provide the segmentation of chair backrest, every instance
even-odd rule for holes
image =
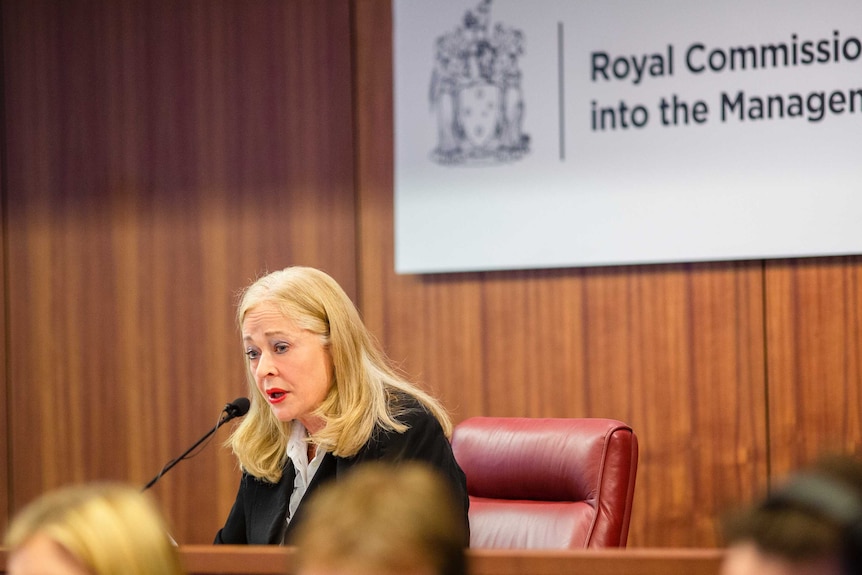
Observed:
[[[631,427],[617,420],[596,418],[516,418],[472,417],[456,425],[452,440],[455,457],[466,474],[470,508],[471,548],[564,549],[625,547],[631,515],[638,458],[638,442]]]

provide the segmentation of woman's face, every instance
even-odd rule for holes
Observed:
[[[259,392],[268,403],[277,419],[285,422],[295,419],[299,420],[312,432],[319,430],[320,423],[311,418],[311,414],[325,399],[332,384],[332,360],[329,352],[317,335],[300,328],[286,317],[273,304],[263,303],[247,311],[242,326],[243,349],[249,360],[250,368]]]
[[[80,563],[65,549],[46,536],[38,534],[32,537],[22,546],[11,553],[8,560],[8,575],[90,575],[90,571]]]

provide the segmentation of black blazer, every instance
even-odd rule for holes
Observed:
[[[465,526],[469,529],[468,514],[469,502],[464,473],[455,460],[450,443],[436,418],[418,404],[398,419],[410,426],[403,434],[378,429],[372,438],[355,456],[349,458],[335,457],[330,452],[325,455],[289,525],[286,524],[286,515],[295,477],[295,469],[288,459],[280,481],[274,484],[243,472],[235,502],[223,528],[216,535],[214,544],[280,544],[289,538],[291,533],[302,520],[304,503],[316,489],[327,482],[344,476],[353,466],[365,461],[379,460],[395,462],[409,460],[425,461],[442,472],[452,486],[456,497],[463,505]]]

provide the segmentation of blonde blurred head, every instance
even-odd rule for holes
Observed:
[[[170,538],[165,524],[155,504],[138,490],[126,485],[111,483],[95,483],[87,485],[66,487],[47,493],[30,504],[12,521],[5,542],[9,549],[9,575],[34,573],[33,560],[47,560],[46,554],[56,553],[51,559],[69,565],[68,573],[85,573],[89,575],[183,575],[183,571],[177,551]]]
[[[323,429],[311,435],[312,441],[340,457],[350,457],[369,441],[376,425],[399,433],[406,430],[396,419],[394,396],[402,393],[414,397],[439,420],[447,436],[451,435],[452,425],[447,412],[437,400],[401,376],[391,364],[363,322],[352,301],[332,277],[314,268],[296,266],[273,272],[260,278],[242,292],[237,311],[237,320],[241,330],[248,312],[263,305],[272,305],[299,328],[316,335],[327,350],[332,363],[331,370],[333,381],[326,397],[315,413],[324,422]],[[277,420],[258,387],[246,359],[248,387],[252,399],[250,411],[228,440],[243,469],[256,477],[275,483],[280,479],[286,459],[286,448],[290,432],[290,423]]]

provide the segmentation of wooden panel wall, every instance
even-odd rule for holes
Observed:
[[[5,212],[5,193],[0,183],[0,534],[6,532],[10,506],[8,485],[10,476],[9,458],[8,407],[8,385],[7,360],[6,356],[7,348],[6,311],[7,307],[6,286],[6,256],[8,241]],[[5,165],[0,158],[0,182],[4,180]],[[2,106],[3,98],[0,90],[0,122],[4,123]],[[2,49],[0,49],[0,62],[2,62]],[[0,74],[2,74],[2,64],[0,64]]]
[[[0,358],[5,393],[0,396],[0,423],[8,456],[0,464],[0,504],[15,510],[44,490],[73,480],[120,479],[143,484],[212,425],[225,402],[245,393],[233,316],[234,293],[261,271],[299,263],[326,268],[354,295],[369,325],[403,368],[441,396],[458,421],[473,415],[614,416],[635,426],[642,453],[629,546],[687,547],[716,545],[716,520],[727,507],[752,498],[774,477],[810,461],[823,449],[861,450],[862,330],[860,257],[410,276],[393,274],[391,8],[387,0],[206,0],[92,1],[2,0],[5,164],[2,202],[5,250]],[[179,465],[154,488],[182,544],[209,542],[232,502],[238,473],[222,443],[224,430],[198,457]]]
[[[850,452],[862,455],[862,257],[841,257],[767,262],[767,333],[769,369],[769,414],[773,472],[778,476],[805,464],[825,452]]]
[[[117,478],[142,485],[214,425],[225,402],[246,394],[238,334],[232,318],[236,292],[261,272],[295,264],[315,265],[331,272],[351,294],[356,292],[355,235],[349,42],[350,26],[349,4],[335,0],[280,1],[52,1],[2,1],[7,170],[4,190],[9,258],[7,264],[8,342],[9,454],[8,492],[14,511],[45,490],[67,482]],[[151,490],[163,504],[181,543],[209,543],[232,505],[239,476],[233,458],[220,444],[228,436],[226,427],[198,457],[180,464]]]

